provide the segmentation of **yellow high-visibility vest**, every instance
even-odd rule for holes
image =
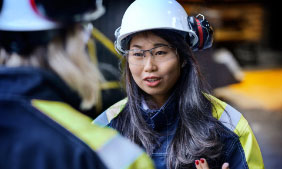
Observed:
[[[264,165],[260,149],[256,139],[247,121],[240,112],[235,109],[226,103],[210,95],[204,95],[213,103],[213,109],[212,113],[215,118],[219,120],[222,124],[235,133],[238,137],[244,151],[247,163],[249,168],[254,169],[264,169]],[[112,119],[113,119],[122,111],[125,106],[127,102],[127,97],[115,104],[109,108],[95,119],[93,123],[102,127],[110,123]]]

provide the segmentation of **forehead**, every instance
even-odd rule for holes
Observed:
[[[130,47],[135,46],[145,47],[148,46],[153,46],[161,44],[170,45],[168,42],[159,36],[156,35],[149,31],[145,31],[147,32],[142,32],[135,34],[132,38],[130,42]]]

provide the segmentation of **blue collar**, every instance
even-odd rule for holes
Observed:
[[[150,109],[146,103],[144,99],[141,104],[140,109],[145,120],[149,126],[153,129],[157,131],[162,131],[162,130],[167,128],[167,126],[173,125],[178,116],[178,113],[176,105],[176,99],[177,101],[175,94],[172,94],[163,106],[159,109]]]

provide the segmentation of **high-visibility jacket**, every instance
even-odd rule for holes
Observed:
[[[232,107],[226,103],[212,96],[208,97],[211,98],[213,103],[213,108],[212,112],[213,116],[219,120],[224,127],[230,129],[232,134],[228,135],[222,133],[219,138],[224,141],[224,145],[223,151],[225,162],[229,162],[231,169],[239,169],[243,168],[258,169],[263,169],[264,165],[259,146],[253,133],[247,121],[242,114]],[[111,126],[111,121],[121,113],[127,102],[127,97],[112,106],[95,119],[93,123],[102,126]],[[163,140],[159,140],[162,145],[156,152],[152,154],[156,167],[156,168],[161,169],[166,168],[166,161],[164,160],[166,156],[166,148],[173,136],[163,136],[165,137]],[[156,114],[153,115],[155,119],[153,123],[158,122],[162,124],[165,123],[162,119],[172,118],[167,114],[171,114],[171,117],[178,113],[170,112],[173,109],[167,108],[170,106],[164,105],[165,109],[170,109],[168,110],[161,110],[162,112],[158,118]],[[143,114],[150,114],[152,110],[149,110]],[[149,122],[151,127],[154,128],[154,124]],[[172,127],[177,127],[177,125],[172,125]],[[169,119],[170,124],[173,121]],[[172,129],[168,129],[171,131],[176,131]],[[163,131],[162,133],[167,133],[167,131]],[[146,119],[147,122],[151,120]],[[142,108],[141,112],[144,111]],[[165,114],[165,117],[162,116]]]
[[[108,128],[102,128],[95,125],[91,124],[92,119],[82,114],[73,108],[79,105],[80,101],[79,97],[55,74],[34,68],[2,68],[0,70],[0,169],[88,169],[154,169],[153,163],[143,150],[125,138],[119,135],[115,130]]]

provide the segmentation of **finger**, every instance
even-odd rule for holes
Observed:
[[[202,168],[203,169],[209,169],[208,163],[207,163],[206,159],[202,158],[200,160],[200,164]]]
[[[197,169],[203,169],[200,164],[200,160],[195,160],[195,165]]]
[[[222,165],[222,169],[229,169],[229,163],[225,163]]]

